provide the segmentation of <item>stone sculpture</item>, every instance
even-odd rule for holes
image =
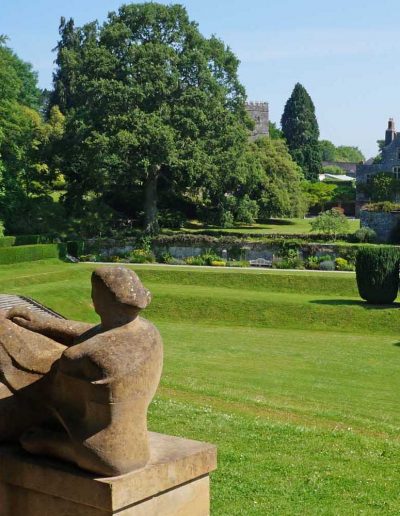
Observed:
[[[82,468],[104,476],[116,476],[143,467],[150,457],[147,427],[147,409],[157,389],[162,369],[162,340],[156,328],[148,321],[138,316],[139,312],[149,304],[151,297],[134,272],[124,267],[100,267],[92,273],[92,296],[94,307],[102,322],[98,326],[34,313],[28,309],[15,308],[0,316],[0,442],[19,441],[24,449],[34,454],[46,455],[72,462]]]

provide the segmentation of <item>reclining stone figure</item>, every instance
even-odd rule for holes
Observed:
[[[125,267],[100,267],[92,273],[92,301],[101,321],[99,326],[47,316],[22,308],[15,308],[0,316],[0,442],[17,441],[30,453],[51,456],[74,463],[82,468],[103,476],[116,476],[142,467],[150,460],[147,427],[147,409],[156,391],[161,374],[163,357],[162,340],[156,328],[137,314],[151,301],[150,292],[144,288],[136,274]]]

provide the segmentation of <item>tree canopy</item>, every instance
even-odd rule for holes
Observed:
[[[328,140],[319,140],[319,147],[321,152],[321,156],[323,161],[331,161],[353,163],[357,163],[365,161],[365,157],[359,148],[354,146],[340,146],[336,147],[333,143]]]
[[[235,190],[246,172],[242,165],[241,156],[247,143],[247,129],[249,122],[244,108],[245,92],[237,77],[238,59],[217,37],[205,38],[182,6],[146,3],[121,6],[118,12],[110,13],[106,22],[101,26],[94,22],[76,28],[73,21],[61,20],[52,105],[59,105],[67,120],[63,147],[68,151],[61,155],[62,168],[67,180],[66,204],[73,210],[81,209],[87,200],[136,217],[143,211],[145,230],[152,231],[157,227],[157,200],[160,181],[169,189],[190,190],[189,196],[196,192],[206,209],[218,211],[226,193]]]
[[[318,142],[319,136],[319,129],[317,119],[315,113],[315,108],[311,98],[305,88],[297,82],[292,93],[285,106],[281,121],[282,130],[285,138],[288,144],[289,150],[293,158],[300,166],[303,170],[306,179],[313,180],[318,180],[318,175],[321,171],[321,154]]]

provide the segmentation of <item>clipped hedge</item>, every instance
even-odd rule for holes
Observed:
[[[66,244],[39,244],[37,245],[30,245],[0,248],[0,265],[10,264],[22,262],[36,261],[38,260],[56,258],[61,258],[65,257],[66,251]]]
[[[386,246],[379,247],[364,247],[358,251],[356,259],[356,276],[359,293],[361,298],[372,304],[392,304],[398,295],[399,283],[400,253],[398,248]]]
[[[12,236],[7,236],[3,237],[0,237],[0,248],[15,246],[16,237]]]
[[[84,254],[85,245],[85,241],[68,241],[67,244],[67,253],[72,256],[74,257],[78,257]]]

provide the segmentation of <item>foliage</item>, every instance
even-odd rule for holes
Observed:
[[[181,200],[192,201],[208,210],[218,209],[223,206],[225,194],[236,193],[247,172],[242,159],[247,144],[249,120],[245,111],[245,92],[237,77],[238,61],[230,49],[214,36],[207,39],[201,35],[196,24],[189,19],[185,9],[177,4],[167,6],[156,3],[122,5],[117,13],[110,13],[104,24],[91,23],[75,28],[73,20],[61,22],[52,105],[59,105],[66,118],[64,147],[60,146],[60,158],[67,185],[65,199],[70,210],[78,214],[88,195],[94,192],[97,198],[118,212],[143,221],[147,232],[157,231],[157,209],[160,190],[173,191]]]
[[[185,264],[190,265],[198,266],[202,266],[206,265],[206,262],[202,255],[198,256],[194,256],[188,257],[184,259]]]
[[[341,168],[335,165],[326,165],[328,166],[323,166],[322,171],[324,174],[341,175],[345,173]]]
[[[53,185],[60,175],[55,163],[49,158],[52,148],[60,138],[63,130],[63,117],[56,107],[49,112],[49,119],[45,122],[38,110],[41,102],[40,92],[37,86],[37,75],[32,71],[31,66],[21,60],[7,46],[0,46],[0,211],[8,233],[38,231],[42,221],[48,230],[53,228],[58,219],[52,213],[42,209],[45,204],[49,205],[51,200],[49,196]]]
[[[250,262],[245,260],[228,260],[226,263],[227,267],[241,268],[246,267],[250,267]]]
[[[335,259],[335,269],[339,271],[354,271],[355,269],[354,265],[349,263],[346,259],[339,257]]]
[[[226,261],[222,260],[212,260],[210,263],[211,266],[220,267],[225,267],[226,265]]]
[[[278,139],[284,139],[284,136],[282,130],[278,128],[276,123],[270,121],[269,124],[269,138],[273,140]]]
[[[319,129],[315,111],[314,105],[307,91],[301,84],[297,83],[292,93],[285,106],[281,120],[282,130],[290,151],[292,157],[303,170],[306,179],[316,181],[321,170],[321,154],[318,141],[319,135]]]
[[[311,226],[311,231],[324,233],[329,235],[333,237],[333,240],[336,240],[337,235],[341,233],[345,233],[348,229],[349,225],[347,218],[340,211],[336,209],[332,209],[324,212],[310,222]]]
[[[152,252],[147,249],[143,249],[139,248],[132,251],[128,254],[128,261],[132,263],[152,263],[156,260]]]
[[[319,269],[320,261],[318,257],[316,256],[309,256],[304,262],[305,268],[311,270],[317,270]]]
[[[274,217],[301,217],[306,213],[308,206],[306,197],[303,193],[301,184],[303,177],[300,167],[292,160],[286,144],[282,139],[272,139],[260,138],[250,146],[253,157],[253,172],[250,177],[251,183],[250,190],[259,207],[258,218],[264,220]]]
[[[320,270],[325,271],[334,271],[335,269],[335,262],[330,260],[323,260],[325,261],[321,261],[319,265]]]
[[[2,221],[0,219],[0,237],[1,239],[4,235],[4,225]]]
[[[322,211],[327,203],[332,201],[334,199],[337,186],[333,184],[322,182],[316,182],[304,181],[302,184],[303,193],[304,192],[309,203],[310,207],[318,207]]]
[[[368,227],[362,227],[356,231],[353,235],[353,238],[355,242],[368,243],[373,243],[376,241],[377,237],[376,232],[372,229]]]
[[[340,146],[336,147],[333,143],[328,140],[319,140],[319,147],[321,152],[322,160],[325,161],[340,162],[357,163],[362,162],[366,159],[363,154],[358,147],[350,146]]]
[[[365,157],[359,148],[354,146],[338,146],[336,149],[336,157],[335,161],[341,162],[358,163],[365,161]]]
[[[31,245],[8,247],[0,247],[0,265],[8,264],[12,264],[20,262],[26,262],[54,258],[65,257],[66,247],[64,244],[39,244],[37,245]]]
[[[366,211],[375,212],[385,212],[400,211],[400,204],[391,202],[389,201],[383,201],[381,202],[369,203],[363,206],[362,209]]]
[[[368,247],[359,250],[356,260],[356,276],[360,297],[373,304],[388,304],[393,303],[398,294],[399,282],[399,276],[400,254],[399,249],[387,246],[380,246],[378,247]]]
[[[359,185],[360,190],[366,194],[373,203],[377,202],[394,201],[396,197],[396,194],[400,192],[400,182],[392,173],[386,172],[382,172],[375,175],[366,183]]]

